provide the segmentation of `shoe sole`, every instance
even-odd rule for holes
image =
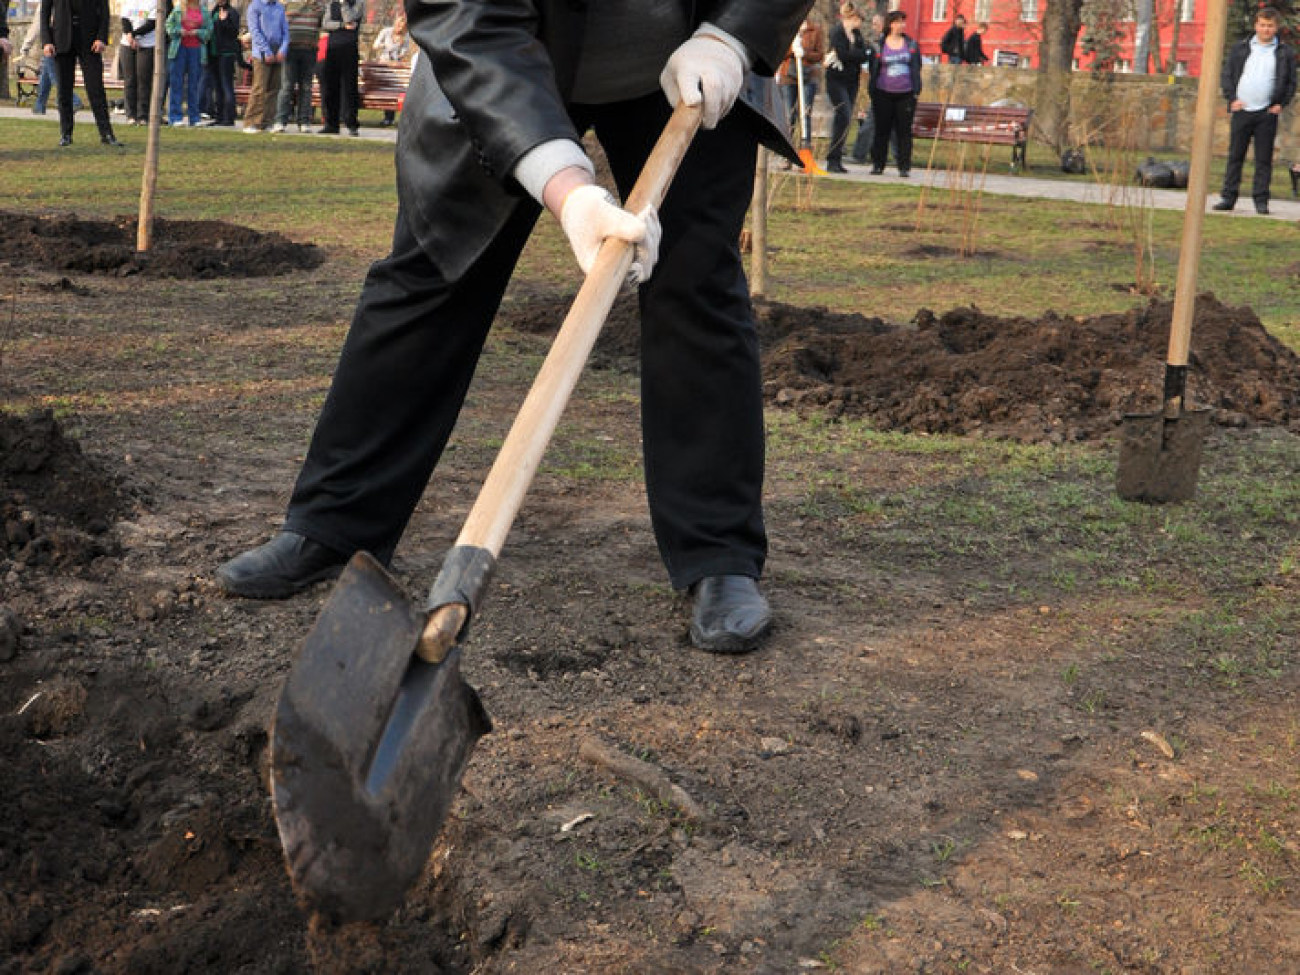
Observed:
[[[321,582],[336,578],[343,571],[344,565],[337,565],[320,570],[298,583],[283,583],[262,585],[245,583],[241,584],[229,580],[219,569],[216,573],[216,578],[222,590],[228,595],[251,599],[266,600],[275,600],[289,598]]]
[[[745,636],[727,633],[711,638],[706,638],[693,622],[690,628],[690,639],[693,646],[707,653],[718,655],[742,655],[756,650],[772,631],[772,624],[769,620],[753,634]]]

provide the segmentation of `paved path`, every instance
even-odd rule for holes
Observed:
[[[1135,184],[1123,188],[1124,198],[1116,198],[1120,190],[1086,177],[1070,179],[1047,179],[1024,175],[989,175],[983,177],[983,193],[991,195],[1043,198],[1101,204],[1113,202],[1137,203],[1141,192]],[[929,173],[917,168],[907,180],[899,177],[891,170],[880,176],[869,175],[869,167],[847,163],[848,175],[826,175],[823,179],[884,183],[894,185],[928,185],[941,191],[949,190],[949,175],[945,170]],[[1263,217],[1255,214],[1251,200],[1243,198],[1232,215],[1239,218],[1285,220],[1300,220],[1300,200],[1279,196],[1270,201],[1270,215]],[[1186,193],[1180,190],[1151,189],[1150,206],[1158,209],[1183,210],[1186,204]],[[0,118],[21,118],[36,122],[57,122],[57,112],[52,104],[45,116],[34,116],[28,108],[0,104]],[[396,128],[362,126],[359,138],[372,141],[396,142]],[[137,127],[124,127],[115,115],[115,133],[124,142],[144,141],[145,129]],[[314,136],[310,132],[299,134],[292,125],[291,130],[277,136],[266,133],[245,136],[249,139],[290,138],[340,138],[348,141],[348,136]],[[95,139],[94,123],[87,109],[77,113],[77,133],[83,133],[82,139]],[[165,137],[182,139],[191,134],[190,130],[167,131]],[[1217,190],[1212,190],[1207,200],[1207,208],[1217,200]]]
[[[1186,194],[1183,190],[1152,189],[1145,191],[1133,184],[1119,188],[1085,177],[1069,179],[1046,179],[1023,175],[998,175],[988,174],[983,177],[983,192],[987,194],[1067,200],[1095,204],[1122,203],[1137,204],[1144,193],[1149,193],[1152,208],[1183,211],[1186,206]],[[930,173],[915,168],[906,180],[890,170],[879,176],[870,175],[869,167],[847,163],[848,175],[829,175],[821,178],[866,182],[877,181],[894,185],[914,184],[927,185],[945,192],[950,188],[949,173],[941,170]],[[1231,215],[1255,219],[1300,220],[1300,200],[1275,196],[1270,203],[1270,213],[1266,216],[1257,215],[1248,195],[1239,201]],[[1206,202],[1207,209],[1218,200],[1217,188],[1212,188]],[[978,174],[966,174],[972,189],[980,184]],[[1247,182],[1251,171],[1248,165]]]

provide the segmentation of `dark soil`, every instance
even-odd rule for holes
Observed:
[[[121,217],[115,221],[85,220],[66,215],[35,216],[27,213],[0,211],[0,263],[115,276],[143,275],[171,278],[262,277],[317,267],[324,261],[324,253],[314,245],[295,243],[276,233],[265,233],[218,221],[173,221],[155,218],[150,251],[137,252],[138,217]]]
[[[965,307],[937,315],[923,308],[909,324],[890,324],[876,318],[760,301],[757,305],[767,398],[774,405],[821,409],[834,416],[862,417],[879,428],[915,432],[989,436],[1027,442],[1054,442],[1103,439],[1115,434],[1125,413],[1154,413],[1160,409],[1173,303],[1154,299],[1145,307],[1122,314],[1080,319],[1050,314],[1041,319],[999,318]],[[1228,308],[1209,295],[1199,297],[1193,322],[1194,350],[1189,367],[1188,406],[1211,408],[1213,422],[1223,426],[1271,425],[1300,431],[1300,357],[1267,332],[1250,308]],[[634,301],[621,299],[596,345],[594,365],[635,367],[640,322]],[[504,321],[523,332],[548,332],[563,318],[564,302],[534,302],[506,314]]]
[[[1153,540],[1113,557],[1170,584],[1120,587],[1103,567],[1069,582],[1053,570],[1112,498],[1106,474],[1082,465],[1043,476],[1042,491],[1070,488],[1087,511],[1066,525],[992,524],[990,544],[910,514],[918,484],[964,510],[990,488],[989,471],[945,469],[918,452],[825,450],[813,471],[775,449],[770,460],[768,578],[778,628],[765,650],[737,660],[696,653],[685,639],[688,602],[665,585],[638,481],[541,473],[511,535],[489,598],[467,644],[466,671],[497,726],[479,745],[427,870],[390,922],[337,928],[306,916],[293,901],[265,785],[267,729],[284,676],[329,587],[277,604],[224,599],[211,581],[212,568],[274,530],[315,415],[348,309],[327,283],[359,280],[361,260],[305,272],[264,258],[262,271],[286,274],[286,295],[222,281],[90,278],[55,260],[25,269],[0,367],[8,407],[0,417],[0,973],[545,973],[1036,972],[1235,973],[1300,971],[1300,792],[1296,668],[1297,527],[1290,510],[1254,512],[1214,493],[1203,560],[1259,559],[1245,592],[1217,593],[1197,561],[1167,562]],[[1162,304],[1099,319],[995,319],[964,308],[902,324],[768,303],[759,306],[769,402],[827,417],[862,417],[879,428],[1044,441],[1107,438],[1125,409],[1154,409],[1170,309]],[[1221,423],[1208,465],[1257,467],[1295,437],[1300,367],[1249,312],[1203,301],[1197,315],[1191,396]],[[415,599],[431,582],[521,394],[515,347],[535,355],[569,298],[535,293],[509,302],[501,323],[517,332],[490,351],[455,440],[400,548],[393,571]],[[600,341],[598,372],[569,407],[559,444],[636,444],[635,313],[623,302]],[[587,737],[643,758],[709,812],[697,823],[577,755]],[[878,514],[829,509],[818,491],[833,478],[878,501]],[[1231,670],[1238,646],[1258,631],[1264,651]],[[1198,609],[1228,607],[1200,626]],[[152,353],[171,342],[165,372]],[[77,409],[33,409],[63,399]]]

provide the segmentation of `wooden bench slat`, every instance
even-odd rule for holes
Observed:
[[[1025,166],[1031,109],[1009,106],[946,105],[934,102],[918,102],[913,122],[913,135],[917,137],[984,144],[1012,146],[1012,170]]]

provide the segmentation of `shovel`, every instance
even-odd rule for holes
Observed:
[[[1123,419],[1116,483],[1120,498],[1151,503],[1185,501],[1194,498],[1204,440],[1209,426],[1209,409],[1189,410],[1186,401],[1186,382],[1212,141],[1217,79],[1224,45],[1227,3],[1213,0],[1208,6],[1194,124],[1192,153],[1164,383],[1162,412],[1155,414],[1127,414]]]
[[[476,692],[460,677],[461,641],[486,592],[497,558],[548,443],[630,267],[634,248],[626,242],[607,239],[568,313],[424,606],[417,608],[371,555],[359,551],[347,565],[296,659],[279,700],[272,728],[270,781],[275,815],[292,883],[307,908],[336,922],[377,919],[392,913],[423,868],[457,790],[472,748],[492,727]],[[700,123],[700,108],[679,105],[653,150],[625,206],[634,213],[660,202]]]
[[[812,146],[811,120],[805,98],[805,89],[803,71],[803,60],[801,55],[796,54],[795,58],[800,134],[800,143],[797,152],[806,174],[813,175],[827,175],[826,171],[816,164]]]

